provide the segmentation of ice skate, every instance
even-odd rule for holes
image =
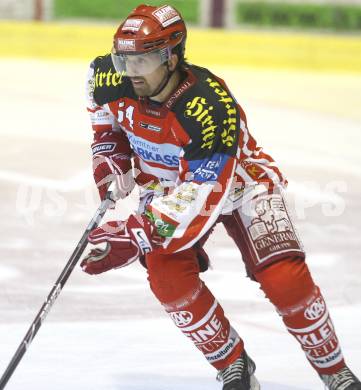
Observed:
[[[256,366],[252,359],[246,354],[245,350],[240,357],[236,361],[226,368],[220,371],[217,376],[217,380],[222,381],[223,383],[223,390],[260,390],[260,386],[257,380],[253,374],[255,373]]]
[[[355,375],[351,371],[348,367],[345,367],[337,373],[332,375],[320,375],[321,378],[326,386],[327,389],[332,390],[361,390],[361,383]]]

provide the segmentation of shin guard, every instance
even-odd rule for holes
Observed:
[[[280,312],[284,322],[289,332],[297,339],[311,364],[319,374],[330,374],[336,372],[345,365],[339,342],[336,335],[334,326],[329,314],[327,307],[318,287],[315,287],[313,294],[306,300],[293,308],[288,308]]]
[[[192,294],[193,298],[185,297],[181,300],[164,306],[175,324],[194,344],[204,355],[209,363],[213,365],[218,370],[223,369],[236,360],[240,355],[243,350],[243,343],[236,331],[231,327],[227,318],[225,317],[223,309],[205,285],[202,282],[198,294]]]
[[[345,364],[337,336],[325,302],[318,287],[313,282],[307,266],[304,261],[289,258],[272,265],[255,275],[261,287],[276,308],[288,330],[300,344],[305,353],[307,358],[316,371],[320,374],[332,374],[343,368]]]

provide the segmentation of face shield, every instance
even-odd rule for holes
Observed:
[[[148,75],[155,71],[159,67],[163,64],[167,62],[170,57],[170,48],[163,48],[151,52],[145,53],[118,53],[117,54],[113,48],[111,55],[112,61],[116,71],[124,76],[133,77],[139,77]]]

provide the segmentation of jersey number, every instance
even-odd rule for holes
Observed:
[[[132,106],[128,106],[125,111],[125,116],[128,121],[131,128],[132,130],[133,128],[133,117],[134,107]],[[121,125],[124,119],[124,102],[120,102],[119,104],[118,113],[118,121]]]

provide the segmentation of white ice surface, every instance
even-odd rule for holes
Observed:
[[[83,88],[87,64],[59,64],[36,61],[18,62],[1,60],[0,67],[2,121],[0,131],[2,149],[0,169],[1,190],[0,289],[0,373],[4,370],[70,255],[97,206],[97,197],[92,183],[89,150],[91,135],[88,118],[83,105]],[[134,265],[99,277],[89,277],[76,268],[8,385],[9,390],[215,390],[221,387],[215,380],[215,370],[207,364],[202,356],[172,323],[150,293],[144,269],[139,265]],[[265,92],[277,83],[283,91],[292,90],[293,100],[281,105],[277,99],[266,98],[259,92],[255,97],[247,88],[258,79],[247,81],[247,71],[241,69],[237,80],[232,72],[217,70],[228,82],[246,109],[253,135],[280,162],[291,181],[289,194],[291,203],[296,205],[295,216],[308,253],[308,263],[327,300],[347,361],[361,375],[361,257],[360,230],[361,120],[333,115],[331,106],[320,112],[300,107],[291,86],[282,85],[283,75],[279,72],[270,77],[260,73]],[[256,284],[246,278],[240,255],[219,227],[206,245],[214,267],[202,277],[221,303],[232,323],[245,341],[246,348],[257,364],[257,376],[264,390],[316,390],[324,387],[306,361],[297,343],[286,332],[281,321]],[[125,216],[136,207],[136,193],[130,199],[121,203],[108,217]],[[287,83],[305,76],[305,92],[311,79],[314,87],[315,76],[287,74]],[[337,215],[327,215],[327,206],[340,206],[342,202],[344,209]],[[332,192],[327,186],[335,180],[346,184],[346,190],[336,186]],[[336,86],[342,86],[341,76],[336,76]]]

